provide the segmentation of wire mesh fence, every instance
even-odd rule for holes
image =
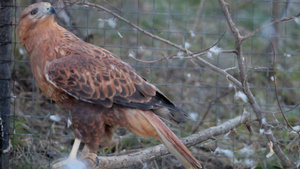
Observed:
[[[165,43],[138,30],[131,25],[101,10],[82,5],[74,5],[70,2],[64,1],[51,1],[52,5],[56,7],[58,12],[56,19],[58,23],[85,41],[102,47],[110,51],[134,67],[140,75],[159,88],[171,100],[191,115],[182,126],[169,125],[177,136],[185,137],[211,127],[218,125],[242,114],[243,109],[251,113],[251,120],[223,134],[211,138],[190,148],[192,152],[206,168],[283,168],[279,157],[275,154],[267,158],[266,155],[270,153],[269,142],[266,138],[267,131],[263,130],[254,113],[250,103],[236,102],[236,98],[244,99],[237,94],[241,91],[224,76],[220,75],[195,58],[187,59],[185,52]],[[10,60],[0,55],[0,61],[2,65],[9,63],[10,71],[6,76],[1,76],[0,82],[11,83],[1,95],[1,105],[5,100],[10,99],[10,115],[6,114],[1,106],[1,121],[11,126],[2,136],[2,140],[6,139],[9,145],[2,144],[2,161],[7,154],[10,168],[49,168],[55,160],[67,157],[75,137],[69,127],[71,119],[69,112],[50,99],[44,96],[38,87],[31,72],[27,54],[20,44],[16,30],[20,14],[32,1],[25,1],[14,0],[11,5],[2,4],[1,8],[10,8],[12,12],[11,28],[12,34],[11,45],[12,49]],[[248,80],[255,99],[264,111],[265,120],[269,123],[274,136],[281,148],[289,159],[299,166],[300,141],[296,131],[300,131],[299,95],[300,89],[299,26],[299,22],[298,18],[289,22],[280,22],[269,26],[244,41],[242,51],[248,67]],[[128,20],[139,27],[172,43],[177,44],[192,52],[197,53],[209,48],[218,41],[202,58],[227,72],[239,80],[241,79],[237,57],[235,53],[235,37],[231,32],[218,1],[206,1],[154,0],[150,1],[136,0],[94,1],[88,1],[99,4]],[[299,1],[270,0],[260,1],[239,1],[228,1],[232,18],[241,34],[246,35],[263,26],[275,20],[296,15],[298,11]],[[154,139],[145,139],[134,135],[122,128],[116,128],[111,147],[100,147],[98,155],[109,156],[131,153],[160,143]],[[183,168],[171,155],[166,155],[152,161],[135,165],[130,168]],[[278,101],[282,108],[287,120],[294,129],[289,128],[280,111]],[[1,47],[6,42],[2,40]],[[276,82],[276,91],[273,83]]]

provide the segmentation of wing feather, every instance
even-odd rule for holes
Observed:
[[[102,105],[106,107],[111,107],[115,101],[120,104],[135,103],[147,103],[152,97],[156,95],[156,87],[147,82],[135,72],[135,70],[125,63],[107,51],[104,52],[104,49],[99,48],[93,50],[85,49],[93,52],[88,55],[81,53],[82,49],[76,52],[76,54],[72,53],[73,50],[69,52],[69,55],[52,61],[47,63],[44,72],[47,76],[47,80],[59,88],[73,96],[84,101]],[[86,46],[82,46],[83,49]]]

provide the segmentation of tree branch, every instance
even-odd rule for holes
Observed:
[[[189,53],[187,54],[192,54],[191,52],[186,50],[183,46],[175,44],[170,41],[153,34],[152,34],[149,32],[136,25],[130,21],[117,14],[110,10],[100,5],[92,3],[86,2],[88,1],[85,1],[81,2],[76,2],[76,4],[81,5],[87,5],[87,6],[100,9],[106,12],[119,19],[132,26],[132,27],[145,34],[148,35],[148,36],[163,42],[171,46],[181,50],[182,51],[186,51]]]
[[[297,133],[300,138],[300,132],[294,129],[289,122],[285,115],[281,105],[279,99],[277,88],[276,80],[276,76],[274,74],[273,79],[270,80],[273,82],[275,94],[278,106],[280,110],[280,114],[281,113],[284,120],[290,129]],[[271,42],[271,44],[273,51],[273,68],[275,71],[275,60],[276,59],[275,55],[276,57],[275,52],[274,46]]]
[[[298,13],[298,14],[291,17],[285,17],[281,19],[273,21],[274,22],[268,23],[250,33],[249,34],[242,37],[242,41],[243,41],[251,37],[257,33],[268,27],[278,23],[291,21],[298,17],[300,17],[300,13]]]
[[[273,146],[274,150],[284,167],[285,168],[296,168],[296,165],[292,162],[290,160],[284,153],[279,145],[277,140],[274,136],[269,124],[264,116],[264,112],[261,109],[251,91],[248,83],[247,76],[247,69],[245,59],[242,54],[242,46],[243,38],[240,34],[232,19],[231,14],[230,15],[228,4],[223,0],[219,0],[222,9],[227,21],[230,28],[235,38],[236,48],[237,54],[238,66],[240,71],[240,75],[243,87],[243,91],[247,96],[251,105],[252,109],[253,109],[260,124],[262,129],[264,130],[264,135],[267,137],[268,141],[273,143]]]

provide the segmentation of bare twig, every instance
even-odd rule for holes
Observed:
[[[273,21],[273,22],[266,24],[250,33],[249,34],[242,37],[242,41],[243,41],[251,37],[257,33],[268,27],[278,23],[291,21],[298,17],[300,17],[300,13],[298,13],[298,14],[291,17],[285,17],[281,19]]]
[[[124,11],[119,8],[116,7],[110,3],[105,0],[104,1],[105,3],[114,8],[118,10],[119,11],[124,13]]]
[[[141,60],[129,55],[129,57],[137,61],[144,63],[153,63],[158,62],[162,60],[167,60],[176,58],[183,59],[191,59],[202,56],[208,53],[211,48],[217,45],[224,36],[225,35],[225,31],[222,36],[218,39],[218,41],[214,43],[214,44],[198,53],[188,54],[182,56],[178,56],[178,52],[176,55],[165,56],[164,53],[162,58],[150,61]],[[219,53],[234,53],[237,51],[233,50],[223,50]],[[189,52],[186,48],[186,53],[192,53],[190,52]]]
[[[203,123],[203,122],[208,114],[210,109],[211,109],[211,108],[213,104],[214,103],[218,101],[219,99],[224,97],[228,95],[232,90],[228,90],[221,95],[216,98],[215,98],[209,102],[209,104],[204,114],[205,115],[203,115],[201,120],[199,120],[198,124],[192,129],[192,133],[195,133]]]
[[[142,163],[152,160],[160,156],[165,155],[169,153],[165,146],[163,144],[154,146],[141,151],[125,155],[115,156],[103,157],[101,156],[89,158],[88,163],[89,161],[90,165],[97,169],[110,168],[123,168]],[[247,122],[251,113],[244,112],[241,116],[236,117],[221,124],[217,126],[211,127],[198,133],[194,134],[182,139],[182,142],[188,147],[195,145],[199,143],[207,140],[219,135],[224,134],[236,127]],[[62,167],[64,166],[59,166]]]
[[[262,111],[251,91],[248,83],[247,76],[247,69],[245,59],[242,54],[242,43],[244,39],[240,34],[232,19],[231,14],[230,15],[228,4],[223,0],[219,0],[222,9],[227,21],[231,31],[233,34],[235,39],[237,55],[238,62],[238,66],[240,71],[240,75],[242,83],[243,91],[247,96],[251,105],[262,128],[265,132],[264,133],[269,142],[273,142],[273,148],[276,154],[285,168],[296,168],[296,165],[292,162],[290,160],[284,153],[279,145],[277,140],[274,136],[269,125],[264,116],[264,111]]]
[[[273,76],[273,79],[270,80],[273,81],[273,82],[275,93],[276,98],[278,106],[280,110],[280,112],[282,115],[284,120],[290,129],[296,132],[300,138],[300,131],[296,131],[291,125],[287,119],[284,113],[281,105],[279,99],[277,88],[276,80],[276,76]],[[273,50],[273,67],[275,71],[275,58],[276,60],[275,56],[276,56],[273,44],[271,42],[271,46]]]
[[[64,10],[68,8],[67,7],[71,6],[75,4],[79,1],[81,0],[77,0],[73,2],[68,2],[71,4],[67,5],[66,5],[56,12],[59,13]]]
[[[226,71],[226,72],[232,70],[239,68],[236,66],[234,67],[230,67],[223,70]]]
[[[138,59],[132,56],[128,56],[131,58],[139,62],[146,63],[151,64],[149,63],[154,63],[158,62],[162,60],[166,60],[170,59],[168,58],[163,55],[164,56],[156,60],[147,61]]]
[[[280,110],[279,114],[280,113],[281,113],[283,117],[284,120],[290,129],[296,132],[299,136],[300,138],[300,131],[295,130],[288,121],[285,115],[281,105],[279,99],[277,88],[276,82],[276,78],[275,76],[273,81],[272,79],[273,82],[275,93],[276,98],[278,106]]]
[[[196,12],[196,15],[194,16],[196,16],[194,20],[194,23],[192,29],[194,32],[196,30],[197,26],[199,26],[198,22],[199,24],[199,19],[198,19],[200,15],[201,10],[202,10],[205,3],[205,0],[202,0],[200,3]],[[201,25],[200,26],[201,28]]]
[[[300,103],[297,103],[294,107],[289,109],[285,111],[282,112],[285,113],[286,113],[291,111],[297,108],[298,106],[299,108]],[[277,113],[282,113],[280,112],[274,112]]]
[[[82,2],[76,2],[76,4],[81,5],[87,5],[87,6],[100,9],[104,11],[121,20],[130,25],[137,30],[153,38],[163,42],[171,46],[181,50],[182,51],[186,51],[189,53],[187,54],[192,54],[192,52],[186,50],[183,46],[175,44],[170,41],[153,34],[145,30],[128,20],[112,11],[100,5],[92,3],[86,2],[88,1],[84,1]]]

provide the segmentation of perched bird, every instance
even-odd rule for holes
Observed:
[[[148,82],[137,73],[132,67],[110,52],[104,49],[89,43],[83,41],[67,30],[57,24],[54,18],[55,10],[50,3],[44,2],[29,5],[21,14],[18,25],[18,33],[20,41],[28,53],[33,74],[39,87],[46,95],[71,111],[72,119],[72,127],[75,137],[75,141],[69,156],[70,159],[76,159],[79,146],[82,140],[91,152],[96,152],[100,144],[103,145],[108,144],[112,137],[114,126],[121,126],[142,137],[152,137],[158,139],[163,142],[170,152],[182,163],[185,168],[193,168],[202,167],[192,154],[181,142],[173,132],[162,122],[161,118],[171,122],[177,124],[187,115],[183,110],[177,107],[153,85]]]

